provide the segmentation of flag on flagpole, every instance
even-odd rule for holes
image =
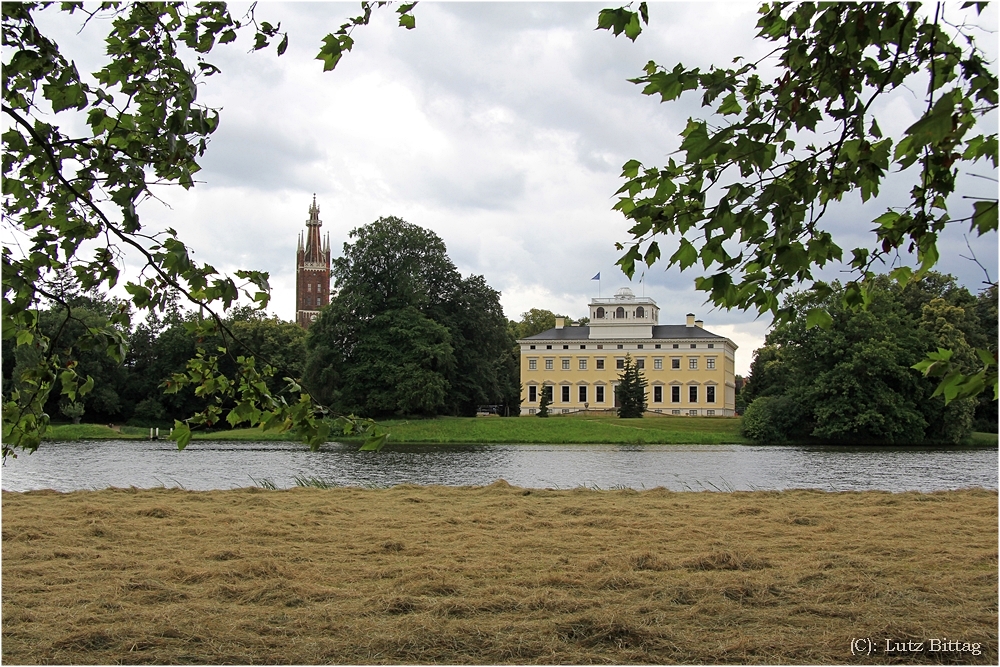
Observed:
[[[600,272],[599,272],[590,280],[600,280]]]

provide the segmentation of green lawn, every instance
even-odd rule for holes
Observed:
[[[546,419],[534,417],[506,418],[491,417],[469,418],[446,417],[423,420],[387,420],[378,424],[390,433],[390,442],[422,444],[474,443],[609,444],[747,444],[747,440],[740,435],[740,420],[736,418],[708,417],[662,416],[623,420],[611,415],[577,415],[554,416]],[[56,441],[95,439],[146,439],[149,429],[124,426],[121,433],[104,425],[90,424],[51,425],[45,439]],[[233,431],[195,432],[194,440],[285,441],[295,441],[295,437],[289,434],[262,433],[259,429],[238,429]],[[974,445],[998,445],[997,433],[972,433],[966,443]],[[166,437],[168,430],[161,428],[161,437]]]
[[[379,423],[390,433],[390,442],[411,443],[548,443],[673,444],[722,444],[747,442],[739,433],[740,420],[733,418],[678,417],[672,416],[622,420],[612,416],[593,416],[573,415],[569,416],[504,418],[493,417],[479,418],[440,418],[432,420],[390,420]]]

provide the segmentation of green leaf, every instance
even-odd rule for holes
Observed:
[[[388,434],[384,434],[374,435],[368,438],[360,449],[359,451],[380,451],[387,442]]]
[[[905,133],[911,136],[913,141],[919,145],[937,144],[952,132],[953,124],[952,117],[955,105],[953,95],[943,95],[934,106],[931,111],[927,113],[919,120],[908,128]]]
[[[175,420],[173,431],[169,437],[177,442],[178,450],[184,450],[191,440],[192,436],[190,428],[187,424],[177,420]]]
[[[818,326],[823,329],[829,329],[833,323],[833,319],[825,308],[812,308],[807,311],[806,324],[806,328],[810,329]]]
[[[718,113],[725,115],[736,114],[740,113],[742,109],[737,100],[735,93],[731,93],[725,97],[718,109]]]
[[[698,250],[685,238],[681,238],[678,249],[671,257],[669,261],[670,265],[679,264],[682,271],[696,263],[698,259]]]
[[[989,201],[977,201],[973,203],[974,209],[972,224],[972,229],[976,230],[980,236],[990,231],[996,231],[998,228],[998,200],[991,200]]]

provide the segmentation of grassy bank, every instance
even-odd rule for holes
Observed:
[[[509,418],[456,418],[448,417],[425,420],[386,420],[379,424],[391,433],[390,442],[419,444],[478,443],[529,443],[552,444],[568,443],[647,444],[744,444],[748,442],[740,433],[740,420],[735,418],[716,418],[664,416],[622,420],[610,415],[565,415],[544,419],[533,417]],[[148,437],[148,429],[123,426],[120,433],[103,425],[82,424],[52,426],[45,437],[49,440],[114,439],[143,439]],[[195,432],[194,440],[281,441],[295,441],[291,434],[262,433],[259,429],[238,429],[229,431]],[[997,433],[973,433],[968,444],[997,446]],[[161,434],[166,434],[168,429],[161,429]]]
[[[298,663],[818,663],[951,662],[997,664],[997,493],[976,490],[926,494],[786,492],[702,493],[520,490],[499,482],[486,488],[398,487],[387,489],[185,491],[164,489],[3,494],[2,658],[5,663]],[[851,639],[922,641],[937,638],[980,643],[980,653],[851,656]]]
[[[390,442],[422,444],[475,443],[530,443],[551,444],[570,443],[579,444],[596,443],[619,444],[727,444],[748,442],[740,435],[740,420],[733,418],[707,418],[667,416],[625,420],[609,415],[565,415],[545,419],[533,417],[509,418],[466,418],[446,417],[424,420],[386,420],[378,423],[390,433]],[[234,431],[195,435],[195,439],[245,440],[262,439],[257,429],[243,429]],[[270,439],[293,439],[288,436],[270,435]]]
[[[746,442],[739,432],[739,420],[730,418],[655,417],[623,420],[613,416],[586,416],[568,415],[549,418],[461,418],[447,417],[425,420],[386,420],[379,424],[391,433],[391,442],[439,444],[454,443],[550,443],[669,444],[725,444]],[[45,439],[55,441],[95,439],[143,439],[148,437],[148,429],[123,426],[120,432],[103,425],[90,424],[50,426]],[[194,440],[291,441],[297,439],[289,434],[264,433],[258,429],[238,429],[229,431],[195,432]],[[169,431],[161,428],[161,438]]]

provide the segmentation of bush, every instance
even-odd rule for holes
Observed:
[[[757,444],[778,444],[796,440],[802,440],[811,430],[805,427],[805,421],[801,406],[790,396],[764,396],[756,399],[747,406],[742,419],[742,429],[743,435]]]
[[[74,402],[64,402],[60,407],[60,411],[63,415],[72,419],[72,424],[79,424],[85,411],[83,402],[72,401]]]

